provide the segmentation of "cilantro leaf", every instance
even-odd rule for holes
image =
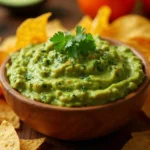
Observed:
[[[63,32],[57,32],[59,33],[55,33],[54,36],[49,40],[54,43],[55,43],[54,48],[55,50],[60,51],[63,49],[64,49],[64,48],[66,44],[65,36]]]
[[[57,51],[63,51],[70,57],[76,58],[80,55],[84,55],[89,53],[90,52],[94,51],[96,48],[96,46],[95,41],[93,37],[89,32],[88,34],[84,33],[85,29],[80,26],[77,26],[76,29],[76,35],[74,36],[69,33],[71,32],[67,32],[65,33],[61,32],[55,33],[53,37],[49,39],[51,40],[50,41],[54,43],[54,49]]]
[[[76,32],[75,41],[79,42],[85,40],[86,36],[86,34],[84,34],[84,30],[86,30],[80,26],[77,26],[76,28]]]

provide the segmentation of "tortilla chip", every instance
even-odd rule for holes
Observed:
[[[149,58],[150,54],[149,48],[150,46],[150,42],[148,40],[144,39],[138,40],[140,39],[133,39],[131,40],[130,38],[129,40],[123,41],[125,43],[135,48],[139,51],[147,58]]]
[[[9,56],[9,52],[5,51],[0,51],[0,66],[2,64],[5,59]]]
[[[40,139],[36,139],[28,140],[20,139],[20,149],[23,150],[36,150],[44,143],[45,139],[46,138],[38,138]]]
[[[13,125],[6,121],[3,121],[0,127],[0,150],[20,150],[20,144],[18,136],[13,126]]]
[[[6,52],[10,53],[15,51],[16,40],[16,36],[15,35],[11,35],[13,36],[10,36],[4,39],[1,44],[0,46],[0,50],[4,51],[8,51]]]
[[[150,21],[147,19],[139,15],[128,15],[120,17],[110,24],[108,28],[101,34],[104,36],[112,37],[113,38],[124,41],[124,40],[135,39],[133,38],[138,37],[149,38],[150,36]]]
[[[16,37],[14,36],[9,36],[8,38],[4,39],[4,42],[3,40],[0,46],[0,66],[3,62],[10,54],[11,53],[14,51],[15,51],[16,39]]]
[[[142,136],[139,136],[135,137],[129,140],[122,149],[123,150],[150,150],[150,140]]]
[[[48,22],[47,27],[47,33],[48,37],[52,37],[56,32],[61,31],[63,32],[67,30],[65,28],[58,19],[55,19],[55,20]]]
[[[17,37],[16,45],[16,49],[24,48],[25,47],[30,44],[35,44],[43,42],[47,40],[47,36],[46,27],[48,19],[51,15],[51,13],[48,13],[44,14],[36,18],[33,18],[25,20],[22,24],[18,27],[16,35]]]
[[[92,19],[88,16],[84,16],[81,20],[77,25],[79,26],[83,26],[81,27],[85,28],[85,32],[88,33],[92,32],[91,31],[92,25]],[[74,28],[74,30],[75,30],[75,29]]]
[[[104,6],[99,9],[97,14],[92,23],[91,32],[93,35],[97,35],[97,34],[101,35],[102,31],[106,29],[107,27],[108,29],[109,23],[109,19],[111,14],[111,10],[108,6]]]
[[[9,122],[14,126],[14,128],[18,129],[20,126],[20,122],[19,117],[15,114],[4,100],[5,99],[0,99],[0,123],[4,120],[8,121]]]

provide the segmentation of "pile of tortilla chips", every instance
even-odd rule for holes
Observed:
[[[0,127],[0,150],[37,150],[41,144],[45,141],[45,138],[36,139],[32,140],[28,140],[20,139],[19,138],[12,124],[4,120],[1,124]]]
[[[123,150],[150,150],[150,131],[145,131],[143,132],[137,132],[131,133],[132,137],[132,139],[131,139],[126,143],[122,149]]]

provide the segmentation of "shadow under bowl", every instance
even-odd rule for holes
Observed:
[[[142,61],[143,65],[143,69],[146,76],[144,81],[139,87],[139,88],[125,97],[116,101],[112,103],[101,105],[96,106],[80,107],[74,107],[70,108],[50,105],[38,102],[25,97],[12,88],[9,83],[8,79],[6,75],[6,67],[5,69],[6,64],[10,62],[10,58],[7,59],[1,66],[0,74],[3,92],[6,100],[15,113],[20,117],[20,119],[29,125],[34,129],[40,132],[49,136],[61,139],[68,140],[85,140],[104,136],[119,128],[129,121],[141,108],[148,94],[148,86],[150,78],[150,68],[149,64],[145,58],[138,51],[133,48],[131,48],[135,55],[137,55]],[[124,44],[114,40],[104,38],[114,45],[124,45]]]

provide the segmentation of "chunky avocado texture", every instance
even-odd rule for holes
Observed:
[[[11,55],[11,61],[6,65],[7,71],[7,75],[9,79],[11,87],[15,89],[23,95],[31,99],[48,104],[59,106],[72,107],[99,105],[109,103],[117,100],[124,97],[139,87],[139,86],[143,81],[145,77],[142,67],[142,62],[138,57],[134,55],[130,48],[125,46],[117,46],[111,45],[108,41],[104,40],[99,37],[94,37],[95,42],[96,46],[96,50],[86,54],[81,55],[76,58],[70,57],[63,52],[64,51],[59,52],[54,49],[54,44],[49,40],[45,43],[34,45],[30,45]]]

